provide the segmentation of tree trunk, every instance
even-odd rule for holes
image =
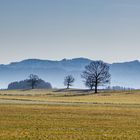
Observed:
[[[35,85],[33,81],[32,83],[32,89],[36,88],[35,87]]]
[[[67,89],[69,89],[69,83],[67,86]]]
[[[32,83],[32,89],[34,89],[34,85]]]
[[[97,90],[97,84],[95,84],[95,93],[99,92]]]

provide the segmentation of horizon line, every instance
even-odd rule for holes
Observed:
[[[118,61],[114,62],[107,62],[101,59],[95,59],[84,57],[74,57],[72,58],[55,59],[50,59],[36,58],[30,58],[20,59],[16,61],[12,61],[5,63],[1,63],[0,65],[8,65],[14,63],[16,63],[28,60],[33,60],[48,61],[58,61],[59,62],[64,60],[68,60],[69,62],[69,60],[80,59],[85,59],[93,61],[100,61],[100,60],[105,62],[106,63],[110,64],[119,63],[124,63],[137,61],[140,62],[140,60],[137,59],[129,60],[124,61],[126,60],[119,61],[117,62]]]

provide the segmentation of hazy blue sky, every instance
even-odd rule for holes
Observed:
[[[101,59],[107,62],[126,61],[137,59],[140,59],[140,0],[0,0],[0,63],[7,63],[12,61],[16,61],[29,58],[52,59],[57,59],[79,57],[87,57],[93,59]]]

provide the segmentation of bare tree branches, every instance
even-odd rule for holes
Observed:
[[[31,74],[30,74],[28,82],[31,86],[31,87],[33,90],[39,81],[39,77],[37,75]]]
[[[97,90],[98,86],[102,86],[109,83],[110,81],[111,76],[109,72],[109,66],[105,63],[102,61],[94,61],[92,62],[88,65],[85,67],[85,71],[83,73],[81,77],[85,79],[84,81],[86,86],[90,88],[92,90],[94,86],[95,90],[95,93],[97,93]]]
[[[71,85],[72,87],[72,82],[73,84],[75,80],[73,76],[71,75],[69,75],[65,77],[64,81],[64,85],[68,87],[67,88],[68,90]]]

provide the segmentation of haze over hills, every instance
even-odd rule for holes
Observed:
[[[63,85],[64,77],[69,74],[71,74],[75,77],[76,81],[75,80],[74,88],[85,88],[81,78],[81,74],[84,69],[85,65],[89,64],[92,60],[85,58],[76,58],[72,59],[64,59],[59,61],[45,60],[33,59],[29,59],[18,62],[11,63],[7,65],[0,65],[0,87],[3,88],[7,88],[7,87],[10,82],[23,80],[27,78],[31,73],[36,74],[42,79],[51,83],[53,87],[61,88],[65,87]],[[115,85],[128,87],[135,88],[140,88],[140,62],[137,60],[128,62],[121,63],[117,63],[109,64],[110,66],[110,72],[112,76],[111,82],[111,86]]]

